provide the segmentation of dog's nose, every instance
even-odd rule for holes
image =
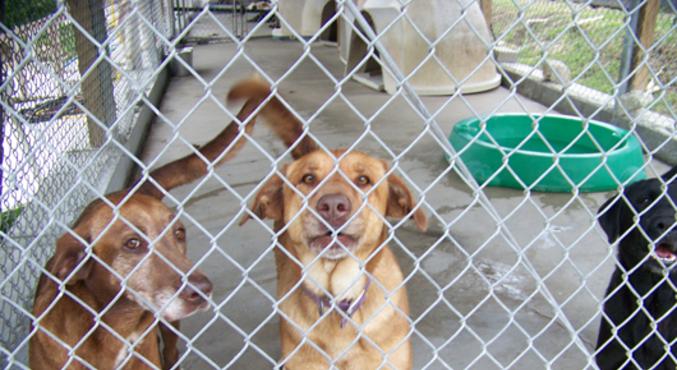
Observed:
[[[675,221],[675,216],[660,216],[655,219],[651,221],[649,232],[655,235],[661,235],[672,228],[673,228]]]
[[[316,209],[321,216],[333,227],[341,226],[346,222],[351,211],[351,203],[347,196],[339,193],[328,194],[321,197],[317,202]]]
[[[204,300],[203,296],[208,296],[212,293],[213,287],[212,283],[206,276],[200,273],[192,273],[188,278],[188,283],[183,289],[180,294],[180,297],[186,301],[192,303],[198,303]]]

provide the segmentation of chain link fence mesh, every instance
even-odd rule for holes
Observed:
[[[493,9],[492,29],[499,45],[516,52],[516,62],[541,69],[548,59],[558,60],[568,67],[572,81],[598,92],[614,96],[618,91],[618,82],[622,80],[623,48],[627,35],[629,15],[639,13],[640,3],[628,1],[517,1],[502,1],[492,1]],[[653,70],[652,78],[647,90],[655,94],[655,98],[651,105],[652,110],[672,116],[677,97],[674,84],[675,74],[674,69],[675,35],[674,2],[663,2],[655,26],[655,40],[650,48],[649,63]]]
[[[4,18],[1,26],[2,74],[3,145],[2,166],[2,248],[0,254],[2,275],[1,336],[3,357],[11,359],[17,347],[26,342],[31,320],[29,314],[37,275],[52,251],[56,238],[63,233],[62,225],[69,225],[91,199],[105,190],[118,160],[123,153],[120,148],[129,138],[133,125],[136,105],[157,76],[157,70],[165,45],[160,39],[170,37],[169,30],[173,21],[171,4],[159,2],[95,1],[75,1],[76,10],[69,12],[66,3],[44,0],[32,2],[4,1]],[[90,66],[79,64],[78,55],[88,55],[93,58]],[[89,17],[80,25],[75,17]],[[89,41],[94,37],[102,43],[95,45]],[[107,141],[102,139],[100,132],[106,132]]]
[[[306,125],[324,150],[338,144],[351,150],[362,149],[393,162],[393,172],[406,180],[432,220],[432,230],[424,235],[397,223],[389,243],[401,262],[410,299],[414,368],[594,368],[594,341],[605,287],[613,264],[613,251],[590,254],[587,245],[600,245],[600,232],[595,232],[596,208],[609,194],[592,195],[575,190],[563,195],[499,189],[474,181],[445,136],[449,118],[461,114],[483,120],[508,108],[522,112],[557,113],[557,104],[532,102],[518,94],[519,85],[554,59],[569,70],[556,101],[571,100],[577,83],[602,103],[590,111],[573,107],[581,120],[597,119],[612,105],[612,118],[639,137],[649,174],[660,174],[666,166],[654,156],[661,152],[674,160],[677,53],[677,12],[673,1],[661,1],[652,44],[645,47],[650,76],[641,110],[622,99],[624,49],[633,15],[647,2],[519,1],[493,0],[489,25],[493,38],[488,41],[472,23],[463,30],[486,43],[486,56],[464,76],[453,75],[435,49],[442,41],[425,35],[417,13],[423,0],[390,2],[401,9],[378,31],[364,10],[370,1],[338,1],[328,9],[326,1],[44,0],[28,3],[6,0],[0,26],[2,131],[2,247],[0,251],[0,350],[7,368],[29,368],[25,353],[30,339],[34,288],[55,243],[92,199],[103,197],[120,158],[132,158],[144,171],[170,159],[169,149],[193,150],[195,121],[208,121],[216,128],[233,115],[223,104],[225,86],[255,71],[271,80],[279,97]],[[242,158],[210,172],[208,178],[170,193],[168,203],[186,223],[195,244],[207,245],[190,253],[193,260],[208,275],[227,270],[229,280],[213,280],[217,288],[208,310],[188,320],[180,335],[182,368],[275,368],[280,365],[276,319],[280,313],[275,292],[272,257],[275,234],[268,223],[258,222],[239,235],[235,225],[259,187],[287,161],[286,151],[269,136],[244,134],[248,142]],[[484,64],[494,64],[504,84],[487,98],[461,94],[459,89],[444,97],[423,98],[415,88],[415,74],[425,63],[420,60],[402,71],[386,46],[385,34],[397,28],[398,21],[411,23],[409,31],[430,48],[423,59],[440,63],[444,75],[462,87]],[[153,130],[166,135],[158,142],[150,142],[142,159],[126,147],[137,123],[139,106],[148,106],[157,116]],[[378,66],[398,83],[394,94],[365,93],[351,80],[364,65]],[[164,104],[155,108],[146,95],[168,66],[185,72],[167,93]],[[344,33],[365,43],[367,52],[355,69],[345,68]],[[292,4],[322,9],[317,27],[308,31],[287,9]],[[465,25],[480,3],[459,1],[460,15],[439,34],[449,35]],[[232,209],[221,211],[207,200],[215,193]],[[177,93],[195,95],[189,106],[175,106]],[[193,46],[193,65],[176,57],[187,46]],[[328,33],[338,32],[338,49],[320,42]],[[406,119],[413,124],[390,128],[381,121],[399,122]],[[507,72],[517,65],[524,73],[517,79]],[[444,153],[452,162],[437,163]]]

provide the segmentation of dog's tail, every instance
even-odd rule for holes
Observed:
[[[230,91],[227,98],[228,102],[233,102],[237,100],[246,99],[249,101],[256,101],[260,104],[267,100],[266,104],[260,108],[259,114],[265,118],[265,121],[278,136],[282,139],[286,146],[292,148],[292,158],[297,159],[304,155],[317,149],[317,145],[313,139],[304,133],[303,124],[286,107],[278,98],[272,95],[270,85],[260,77],[256,76],[238,82]]]
[[[199,149],[200,155],[194,153],[164,165],[152,171],[148,176],[156,181],[147,180],[140,186],[137,192],[162,199],[165,193],[174,188],[192,182],[208,173],[208,165],[204,159],[210,162],[220,159],[212,165],[217,166],[229,159],[234,157],[244,145],[247,139],[240,137],[234,144],[233,141],[237,138],[241,128],[237,121],[232,121],[228,126],[209,142]],[[238,121],[245,123],[245,132],[250,134],[255,124],[256,117],[251,115],[261,101],[258,99],[249,99],[241,109],[237,116]],[[221,154],[228,148],[227,154]]]

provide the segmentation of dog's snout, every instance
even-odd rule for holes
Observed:
[[[200,273],[194,273],[188,276],[188,282],[181,292],[180,295],[181,298],[188,302],[195,303],[199,303],[205,299],[202,297],[209,296],[212,292],[213,286],[210,280],[204,275]]]
[[[352,206],[348,197],[339,193],[332,194],[327,194],[322,196],[317,202],[316,209],[318,212],[330,225],[335,227],[343,225],[347,220],[350,214]]]
[[[650,232],[656,235],[662,234],[670,230],[674,227],[675,220],[674,216],[660,216],[653,219],[649,227],[651,228]]]

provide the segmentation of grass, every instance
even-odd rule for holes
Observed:
[[[57,8],[57,4],[56,0],[32,0],[28,1],[24,0],[6,0],[5,5],[6,13],[4,19],[0,20],[10,29],[23,25],[42,18],[54,12]]]
[[[624,25],[625,15],[623,11],[599,7],[595,8],[561,1],[493,0],[493,22],[492,27],[496,38],[518,49],[518,62],[540,67],[545,58],[560,60],[568,66],[575,82],[608,94],[614,94],[620,72],[620,62],[625,34]],[[677,77],[677,33],[673,28],[673,15],[660,12],[656,26],[656,44],[650,55],[650,64],[658,73],[658,86],[667,85]],[[669,105],[673,111],[677,110],[677,88],[674,84],[665,90],[665,94],[654,93],[656,99],[651,109],[670,115]]]
[[[3,233],[7,233],[12,226],[16,221],[23,210],[23,207],[20,207],[13,209],[0,213],[0,229]]]
[[[73,25],[64,23],[58,23],[56,30],[59,38],[58,45],[54,43],[54,26],[52,26],[48,32],[43,32],[38,38],[35,43],[36,45],[36,49],[45,52],[51,51],[52,55],[57,55],[59,59],[65,62],[70,60],[76,57],[75,41],[75,31]],[[53,49],[57,46],[56,50]]]

